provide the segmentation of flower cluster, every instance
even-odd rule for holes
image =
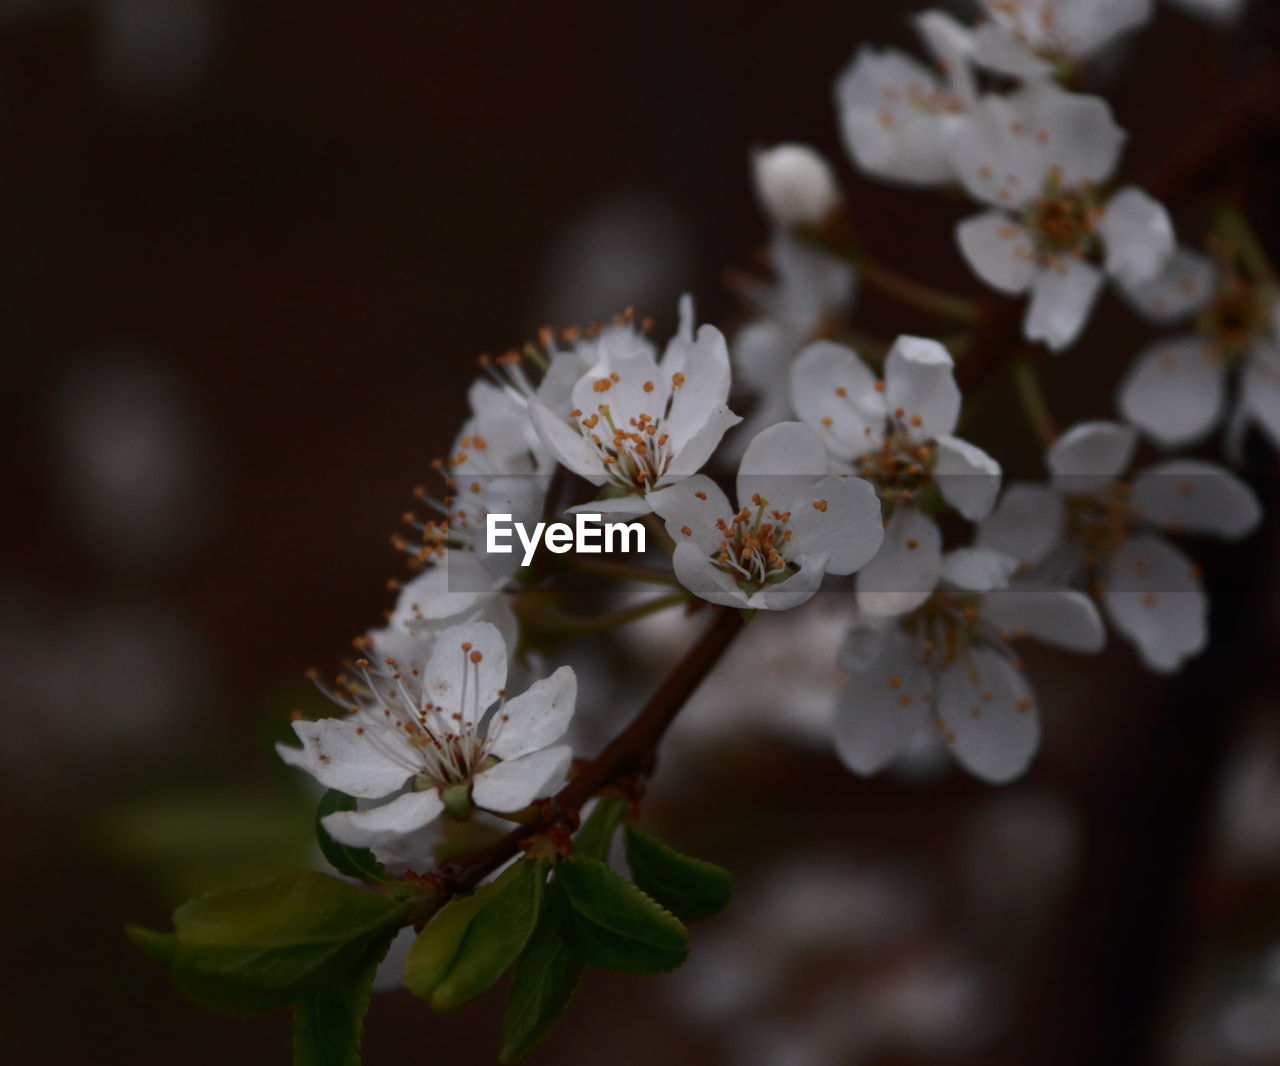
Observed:
[[[984,0],[976,25],[930,10],[913,20],[932,62],[864,45],[835,83],[840,129],[853,164],[863,174],[919,189],[950,185],[977,203],[940,236],[1000,298],[969,299],[906,279],[866,253],[833,166],[809,147],[789,143],[752,153],[753,184],[769,221],[769,280],[741,282],[752,317],[729,341],[681,299],[675,333],[660,348],[651,322],[628,311],[605,325],[541,331],[537,343],[482,362],[461,427],[395,542],[411,569],[384,624],[356,639],[356,655],[323,690],[340,713],[292,722],[297,745],[279,745],[279,756],[329,790],[319,823],[326,856],[344,872],[373,881],[395,866],[414,893],[404,924],[427,925],[409,961],[408,987],[443,1010],[474,994],[470,964],[447,976],[475,929],[526,927],[519,945],[490,953],[489,985],[526,950],[546,891],[558,893],[539,952],[566,951],[576,964],[655,973],[684,959],[681,922],[710,914],[705,898],[666,897],[662,875],[681,857],[628,824],[642,800],[665,729],[741,628],[762,612],[800,611],[820,593],[840,609],[821,617],[834,638],[819,649],[842,681],[824,737],[854,773],[875,774],[928,745],[987,783],[1008,783],[1028,770],[1041,742],[1041,707],[1019,647],[1024,638],[1081,655],[1102,651],[1110,625],[1153,672],[1171,674],[1209,644],[1208,599],[1199,566],[1176,542],[1199,535],[1238,541],[1259,527],[1264,510],[1245,479],[1204,457],[1143,454],[1204,443],[1221,426],[1228,460],[1237,461],[1250,426],[1280,447],[1280,285],[1238,210],[1223,209],[1201,254],[1178,245],[1170,212],[1137,185],[1115,183],[1127,137],[1104,98],[1076,90],[1081,72],[1152,18],[1152,0]],[[1058,433],[1037,367],[1080,340],[1106,281],[1149,323],[1179,331],[1151,341],[1123,369],[1116,402],[1124,422],[1097,417]],[[623,702],[589,656],[556,666],[569,640],[677,609],[707,624],[699,640],[670,624],[680,661],[640,712],[594,759],[582,757],[582,706]],[[643,559],[578,557],[534,539],[525,554],[493,550],[490,518],[542,527],[586,514],[631,520],[650,535]],[[1038,481],[1006,476],[1028,453],[973,414],[984,385],[1010,378],[1041,444]],[[856,303],[864,285],[957,328],[881,338],[869,331]],[[589,922],[592,890],[608,891],[609,918],[648,930],[621,947]],[[612,832],[626,822],[635,884],[619,889],[605,861]],[[723,905],[722,871],[695,863],[678,869]],[[662,596],[629,599],[616,583],[665,587]],[[486,843],[467,852],[456,841],[478,827]],[[780,643],[806,630],[765,622]]]

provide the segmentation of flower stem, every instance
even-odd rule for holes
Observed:
[[[857,267],[860,280],[868,287],[903,304],[937,317],[972,326],[979,321],[980,307],[976,302],[916,281],[883,264],[868,253],[846,220],[834,224],[823,230],[802,230],[797,232],[802,240],[851,262]]]
[[[633,621],[689,601],[689,594],[682,589],[631,606],[588,617],[561,616],[553,619],[554,623],[580,634],[605,632],[625,625]]]
[[[855,259],[861,281],[870,288],[909,306],[937,317],[968,325],[977,323],[980,311],[975,302],[910,279],[868,256],[864,255]]]
[[[1028,354],[1024,353],[1014,358],[1011,364],[1011,372],[1024,412],[1042,444],[1047,447],[1055,441],[1058,435],[1056,424],[1045,398],[1041,382],[1035,366]]]
[[[574,557],[574,567],[581,572],[618,580],[667,585],[673,585],[678,583],[673,573],[648,567],[620,562],[601,560],[590,560]]]
[[[1257,239],[1248,221],[1239,209],[1234,206],[1222,205],[1215,213],[1215,234],[1227,244],[1252,281],[1274,287],[1278,284],[1276,272]]]

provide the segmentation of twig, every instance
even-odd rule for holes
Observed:
[[[1046,447],[1052,444],[1058,435],[1056,424],[1046,401],[1038,373],[1029,352],[1013,358],[1011,372],[1024,412],[1041,442]]]

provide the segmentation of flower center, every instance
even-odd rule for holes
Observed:
[[[1127,538],[1131,522],[1131,510],[1128,504],[1130,485],[1116,481],[1097,493],[1068,496],[1065,500],[1067,532],[1069,536],[1084,547],[1084,563],[1090,570],[1094,569],[1122,546]]]
[[[768,501],[756,493],[752,499],[754,510],[745,507],[731,518],[717,520],[716,525],[723,538],[712,558],[718,568],[734,577],[749,594],[768,584],[775,584],[787,579],[795,570],[788,560],[789,544],[793,536],[789,524],[792,513],[769,509]],[[813,501],[816,508],[826,510],[826,500]]]
[[[1053,167],[1047,176],[1043,193],[1026,208],[1022,220],[1023,224],[1030,232],[1037,252],[1046,260],[1065,255],[1082,257],[1092,251],[1096,242],[1097,226],[1101,216],[1096,190],[1089,184],[1064,188],[1060,171]]]
[[[1197,318],[1197,327],[1213,341],[1215,357],[1230,365],[1239,362],[1270,328],[1270,302],[1257,286],[1249,283],[1235,270],[1224,267],[1213,300]]]
[[[381,754],[417,777],[420,786],[443,788],[468,782],[475,773],[485,768],[488,751],[508,719],[500,702],[485,722],[487,707],[480,706],[479,666],[484,654],[463,642],[464,662],[457,710],[445,709],[428,698],[428,685],[417,668],[404,668],[394,658],[386,658],[380,666],[363,657],[354,662],[356,676],[340,675],[333,689],[316,683],[329,698],[345,708],[358,723],[357,732]]]
[[[643,410],[623,419],[621,414],[615,415],[611,404],[602,401],[590,415],[576,408],[569,412],[570,421],[595,450],[611,481],[631,493],[646,493],[667,472],[673,457],[669,434],[663,430],[663,422],[668,416],[675,391],[684,384],[684,375],[677,372],[671,377],[671,386],[657,416]],[[593,390],[599,394],[607,394],[622,381],[620,373],[616,371],[593,382]],[[641,387],[646,395],[658,390],[653,381],[646,380]]]
[[[938,671],[944,670],[963,657],[979,630],[978,608],[982,601],[982,595],[976,592],[937,588],[923,605],[903,619],[900,624],[903,630],[921,640],[922,664]]]
[[[912,502],[930,482],[932,469],[936,462],[936,447],[933,441],[915,442],[899,427],[886,434],[879,447],[854,458],[855,473],[873,484],[888,515],[895,504]]]

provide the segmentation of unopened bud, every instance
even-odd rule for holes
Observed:
[[[820,153],[806,145],[789,142],[754,151],[752,159],[753,177],[756,193],[765,211],[773,222],[788,227],[821,224],[840,203],[841,197],[831,165]]]

